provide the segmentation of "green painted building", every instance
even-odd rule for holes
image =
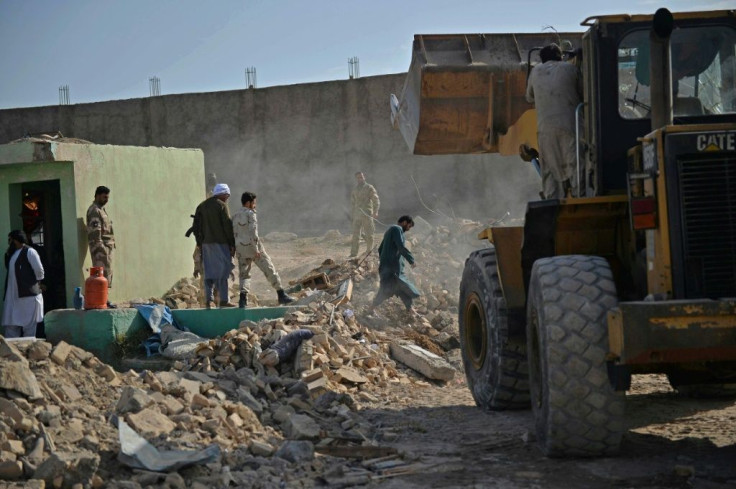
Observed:
[[[62,142],[38,142],[28,140],[0,146],[0,233],[4,242],[11,229],[23,229],[30,236],[44,263],[47,289],[44,295],[46,310],[71,307],[74,287],[83,286],[91,265],[86,236],[86,212],[93,200],[96,187],[103,184],[112,190],[106,209],[113,223],[116,245],[114,260],[114,280],[109,297],[112,302],[142,297],[161,296],[179,279],[192,273],[192,255],[195,244],[193,237],[184,236],[192,221],[190,216],[205,195],[204,158],[201,150],[152,147],[135,147]],[[5,267],[0,264],[0,284],[4,283],[6,275]],[[4,300],[4,290],[0,298],[0,311]]]

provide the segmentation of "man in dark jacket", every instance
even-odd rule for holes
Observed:
[[[414,226],[414,222],[411,216],[405,215],[400,217],[397,224],[388,228],[378,249],[380,258],[379,267],[380,286],[372,305],[376,307],[389,297],[396,295],[401,299],[409,312],[413,313],[412,304],[413,300],[421,295],[414,285],[408,280],[404,273],[404,259],[408,262],[413,269],[415,261],[411,252],[406,248],[404,234]]]
[[[9,248],[5,255],[5,264],[8,271],[2,321],[4,328],[4,336],[8,338],[23,337],[35,337],[37,324],[43,320],[43,298],[40,282],[44,277],[44,270],[38,253],[32,248],[28,246],[26,238],[20,230],[13,230],[8,236]]]
[[[206,305],[208,309],[214,307],[214,287],[218,290],[220,300],[219,307],[236,307],[229,300],[228,278],[233,268],[232,261],[235,251],[235,245],[232,222],[227,204],[230,194],[230,188],[225,184],[218,184],[214,187],[212,196],[201,203],[196,209],[193,226],[197,244],[202,249],[202,260],[204,272],[205,294]]]

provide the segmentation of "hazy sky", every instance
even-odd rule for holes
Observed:
[[[359,56],[361,77],[407,71],[411,56],[411,41],[414,33],[538,32],[551,25],[558,31],[578,31],[580,21],[591,15],[617,13],[652,13],[662,5],[673,11],[735,8],[734,0],[654,0],[586,1],[566,0],[548,1],[526,0],[262,0],[0,0],[0,108],[57,105],[59,85],[69,85],[71,102],[78,103],[149,96],[149,76],[159,76],[162,94],[240,89],[245,87],[244,68],[255,66],[259,87],[348,78],[348,57]]]

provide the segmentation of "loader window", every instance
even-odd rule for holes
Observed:
[[[671,56],[673,87],[673,108],[675,117],[736,113],[736,31],[730,27],[720,26],[704,26],[675,29],[671,38]],[[634,31],[624,37],[619,45],[618,53],[619,113],[623,119],[648,119],[650,110],[649,79],[649,30]]]

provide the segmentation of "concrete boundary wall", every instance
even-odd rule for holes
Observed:
[[[382,202],[381,220],[391,224],[401,212],[429,216],[419,201],[409,176],[414,175],[426,203],[447,213],[480,220],[502,216],[508,209],[515,216],[522,215],[526,200],[536,198],[541,185],[530,165],[522,163],[519,158],[493,155],[417,156],[410,154],[399,132],[390,127],[389,95],[401,92],[405,73],[347,80],[254,89],[175,95],[74,105],[0,110],[0,144],[22,137],[26,133],[60,130],[65,136],[85,139],[98,144],[200,148],[204,151],[206,170],[216,172],[220,180],[230,184],[235,198],[230,201],[231,212],[239,206],[239,195],[247,189],[259,195],[259,213],[262,232],[275,230],[317,235],[330,228],[349,230],[349,194],[355,170],[365,170],[369,182],[377,186]]]

